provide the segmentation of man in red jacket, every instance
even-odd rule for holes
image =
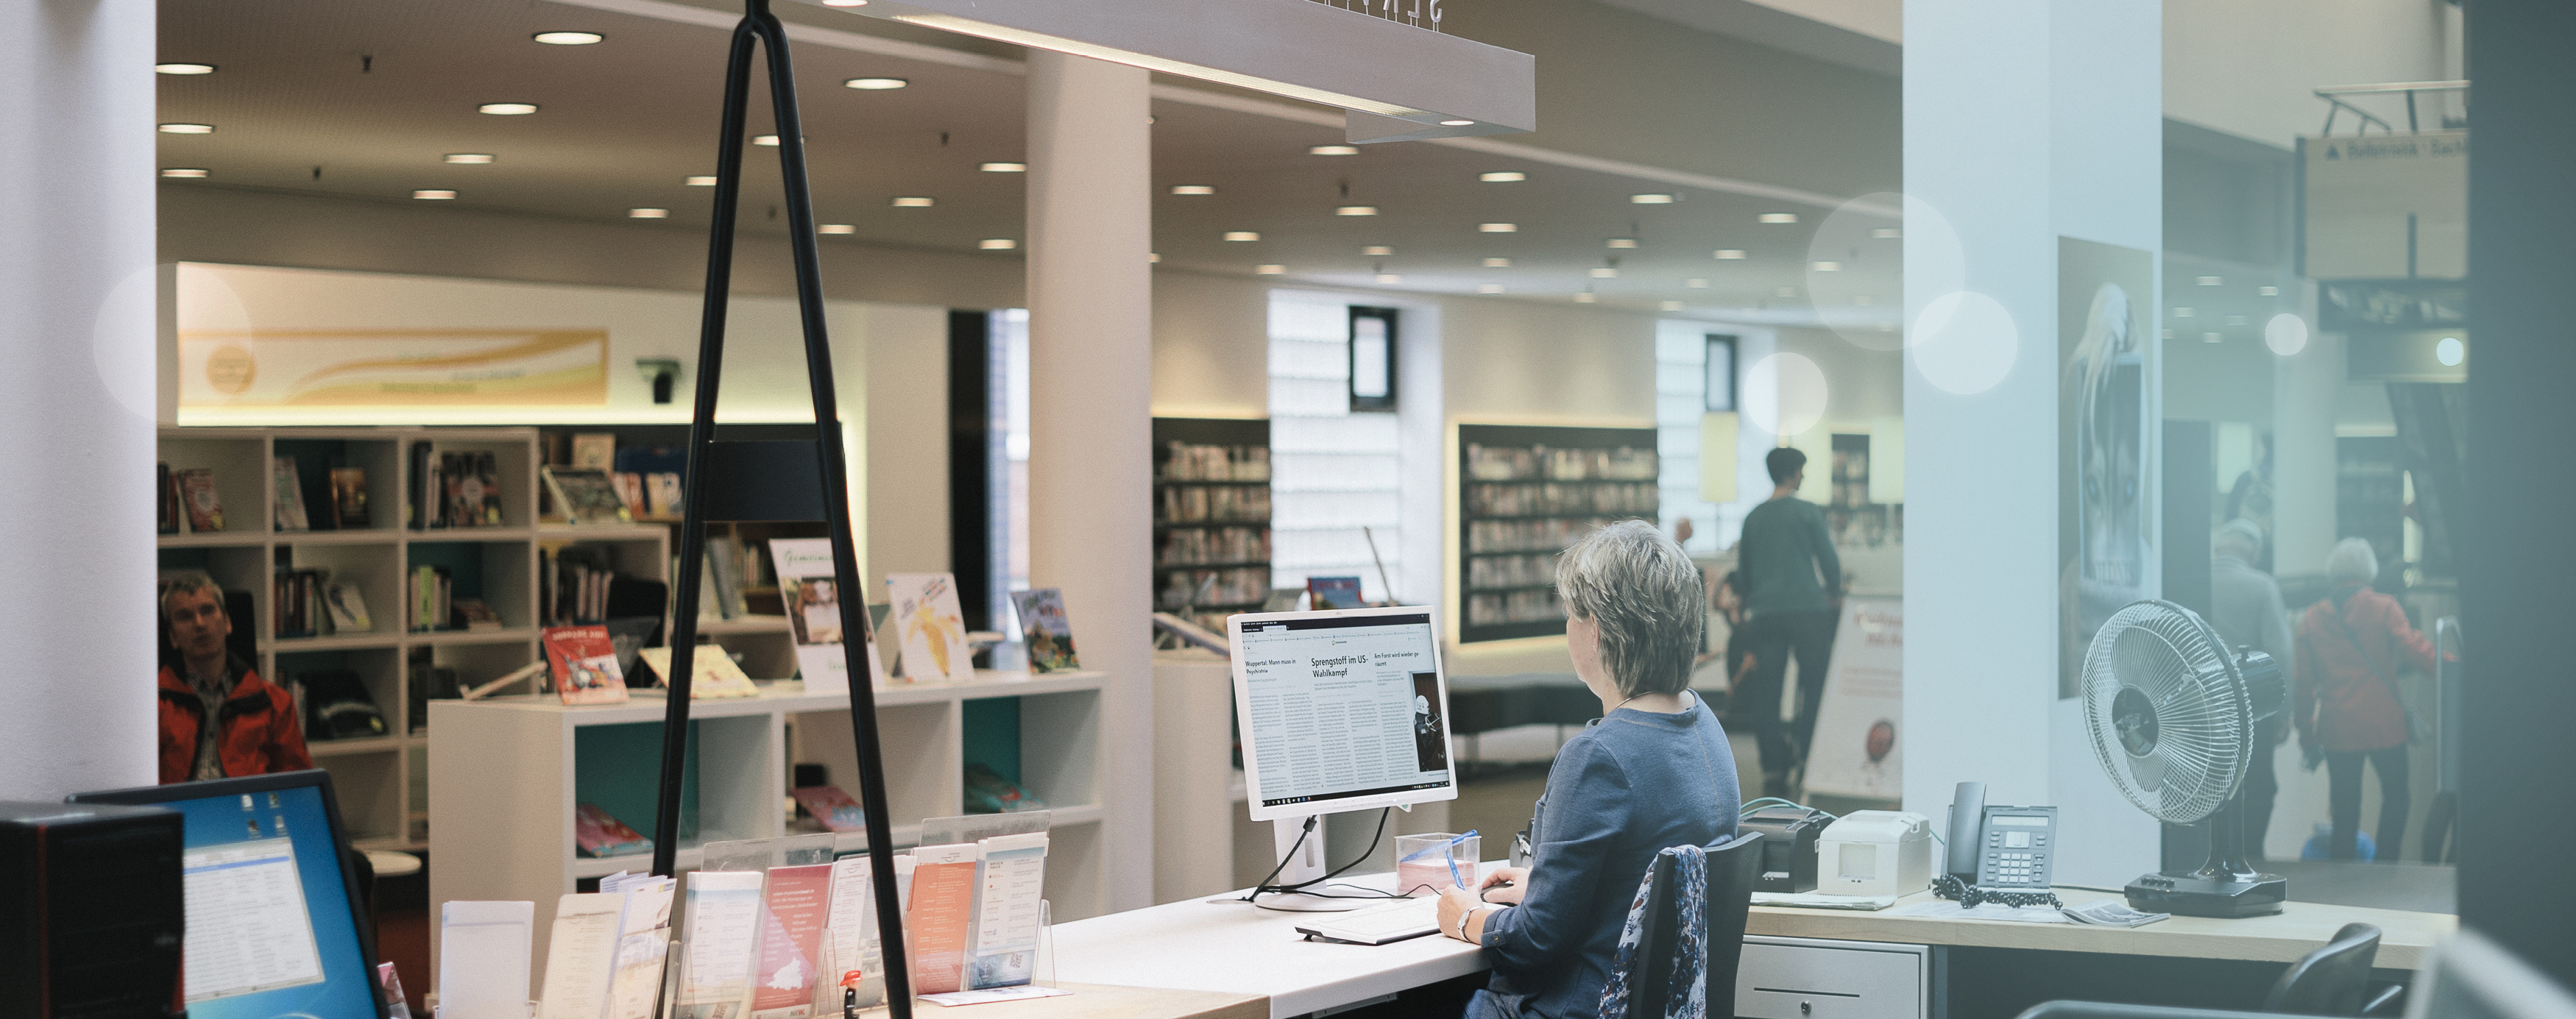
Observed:
[[[2300,625],[2295,656],[2292,715],[2303,750],[2321,752],[2330,774],[2331,858],[2356,858],[2364,764],[2379,774],[2382,801],[2373,859],[2392,862],[2399,857],[2410,807],[2407,715],[2396,685],[2396,673],[2405,663],[2429,673],[2435,668],[2433,647],[2408,621],[2398,601],[2369,587],[2378,574],[2377,557],[2365,539],[2348,537],[2330,552],[2326,571],[2333,587],[2329,596],[2308,608]]]
[[[225,643],[232,630],[220,590],[206,574],[192,572],[173,581],[163,592],[161,604],[185,673],[165,665],[158,673],[160,750],[159,779],[163,784],[313,768],[291,697],[284,690],[260,678],[248,663],[230,654]]]

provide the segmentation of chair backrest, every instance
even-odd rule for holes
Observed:
[[[2367,923],[2353,923],[2343,926],[2325,946],[2292,963],[2271,989],[2261,1008],[2263,1012],[2337,1016],[2360,1016],[2366,1003],[2369,975],[2382,934],[2380,929]]]
[[[1705,953],[1707,1011],[1711,1016],[1732,1016],[1738,967],[1750,901],[1760,866],[1762,834],[1752,831],[1706,848]],[[1659,854],[1652,865],[1654,880],[1642,920],[1636,960],[1636,977],[1631,980],[1629,1015],[1635,1019],[1664,1016],[1671,989],[1670,973],[1678,940],[1672,897],[1678,883],[1672,879],[1673,856]]]

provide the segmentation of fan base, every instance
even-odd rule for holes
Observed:
[[[2124,889],[2129,907],[2144,912],[2160,912],[2183,916],[2222,918],[2242,918],[2280,913],[2286,898],[2286,880],[2271,874],[2238,875],[2234,877],[2191,875],[2148,874],[2130,882]]]

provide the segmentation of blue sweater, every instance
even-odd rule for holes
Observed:
[[[1694,694],[1692,707],[1675,715],[1622,709],[1592,723],[1558,752],[1533,821],[1533,861],[1522,904],[1487,916],[1481,940],[1494,973],[1489,985],[1507,1014],[1555,1019],[1587,1019],[1595,1015],[1633,895],[1657,851],[1674,845],[1716,843],[1734,834],[1739,808],[1738,778],[1727,739],[1717,719]]]

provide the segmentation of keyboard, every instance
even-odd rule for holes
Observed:
[[[1438,897],[1424,897],[1382,907],[1342,914],[1331,914],[1329,919],[1317,919],[1299,924],[1295,929],[1302,933],[1342,941],[1373,945],[1384,944],[1437,933]]]

